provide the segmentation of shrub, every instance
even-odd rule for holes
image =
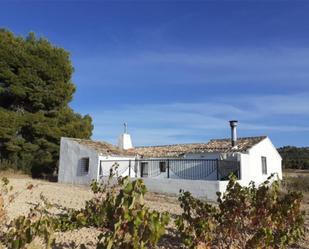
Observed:
[[[280,193],[279,184],[276,180],[270,185],[270,178],[258,187],[252,183],[247,187],[243,187],[237,182],[235,177],[231,177],[226,192],[222,195],[218,192],[218,206],[211,205],[195,198],[188,192],[181,192],[179,199],[184,213],[176,219],[176,225],[180,232],[186,246],[192,248],[282,248],[296,241],[302,237],[304,233],[304,215],[300,210],[300,205],[302,198],[301,192],[290,192],[286,194]]]
[[[130,249],[147,248],[151,248],[155,246],[160,238],[165,232],[165,227],[169,221],[169,216],[166,212],[162,214],[156,211],[150,211],[144,204],[144,195],[146,192],[146,187],[141,179],[131,182],[129,178],[125,177],[119,181],[120,186],[124,186],[120,190],[118,194],[114,195],[113,191],[107,193],[105,201],[106,215],[106,226],[107,230],[101,233],[99,237],[100,241],[97,248],[125,248]]]
[[[40,199],[41,199],[41,203],[36,204],[30,211],[27,216],[20,216],[5,225],[6,229],[3,229],[4,233],[1,237],[0,241],[9,248],[18,249],[25,248],[27,244],[31,242],[35,237],[39,237],[43,238],[47,248],[51,248],[54,242],[54,220],[53,216],[49,214],[48,209],[54,206],[49,203],[47,199],[41,194]]]
[[[129,249],[150,248],[155,246],[160,238],[165,232],[165,228],[169,221],[169,215],[166,213],[160,213],[156,211],[151,211],[144,203],[144,196],[147,190],[141,178],[132,182],[129,177],[119,177],[116,184],[111,184],[109,179],[108,184],[98,184],[96,181],[91,184],[92,190],[95,194],[94,198],[86,202],[85,208],[78,211],[73,210],[67,214],[62,216],[58,221],[58,228],[63,231],[74,228],[87,227],[96,227],[102,231],[99,236],[99,240],[97,248],[125,248]]]
[[[1,180],[0,191],[0,226],[4,224],[6,220],[6,213],[4,199],[6,195],[7,195],[9,191],[9,186],[8,188],[9,182],[10,181],[6,178],[4,176]]]
[[[131,181],[128,177],[123,178],[121,177],[117,178],[117,184],[111,184],[112,174],[106,184],[98,184],[96,181],[91,184],[92,189],[95,195],[92,199],[86,202],[85,208],[79,210],[67,209],[57,205],[49,203],[47,199],[41,195],[42,203],[35,205],[27,216],[20,216],[9,223],[6,227],[6,232],[0,235],[0,241],[9,248],[19,249],[23,248],[37,236],[43,238],[46,244],[46,248],[50,248],[54,242],[54,232],[59,231],[66,231],[76,229],[83,227],[95,227],[102,231],[96,248],[124,248],[128,249],[151,248],[155,246],[160,238],[165,232],[165,228],[169,221],[169,215],[166,213],[160,213],[156,211],[152,211],[144,205],[144,195],[146,192],[146,188],[142,180]],[[56,207],[63,210],[61,214],[52,214],[47,210],[52,207]]]
[[[7,204],[8,203],[12,202],[15,198],[17,194],[18,193],[12,194],[11,192],[13,189],[13,187],[11,186],[9,181],[8,178],[4,177],[2,177],[0,183],[0,228],[6,223],[7,219],[6,211],[7,207],[7,206],[5,203],[5,199],[7,200]],[[0,236],[1,234],[1,228],[0,230]],[[1,239],[1,235],[0,237]]]

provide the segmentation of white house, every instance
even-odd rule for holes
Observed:
[[[105,142],[97,142],[89,140],[62,137],[60,145],[60,155],[58,177],[58,182],[64,183],[83,184],[89,184],[93,179],[100,180],[99,176],[108,175],[111,167],[115,162],[119,162],[121,159],[119,170],[125,168],[121,167],[123,163],[127,164],[127,160],[135,160],[135,155],[125,150],[124,150]],[[121,172],[122,175],[128,175],[129,171],[126,166],[127,171]],[[101,167],[103,161],[107,163],[104,164],[105,167]],[[132,171],[131,177],[135,176]]]
[[[70,138],[61,138],[59,171],[58,176],[58,181],[64,183],[89,184],[92,179],[99,180],[109,175],[110,168],[117,162],[118,168],[117,173],[123,176],[127,175],[138,178],[143,178],[146,185],[151,191],[178,194],[180,189],[189,190],[194,195],[200,197],[206,197],[211,200],[215,200],[217,191],[224,192],[228,182],[228,175],[233,172],[237,176],[241,185],[248,185],[251,180],[258,184],[265,180],[273,173],[282,179],[281,157],[269,138],[265,136],[237,138],[236,129],[237,121],[230,121],[231,131],[231,138],[225,139],[213,139],[207,143],[185,144],[158,146],[150,146],[133,148],[130,135],[126,131],[120,136],[117,147],[105,142],[99,142]]]

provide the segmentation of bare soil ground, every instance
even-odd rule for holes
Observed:
[[[7,215],[10,220],[22,215],[26,215],[33,206],[40,201],[40,195],[43,194],[51,203],[55,203],[68,208],[78,209],[82,208],[86,200],[92,199],[93,195],[88,186],[80,186],[65,184],[54,183],[40,180],[35,180],[28,177],[8,175],[5,176],[9,178],[10,183],[13,187],[13,194],[17,193],[16,197],[12,203],[10,203],[7,209]],[[95,248],[97,235],[100,233],[96,229],[90,228],[84,228],[79,230],[56,234],[56,248]],[[177,197],[162,195],[154,193],[147,193],[145,197],[147,206],[158,211],[166,211],[170,213],[172,217],[181,212],[180,208],[177,201]],[[159,248],[178,248],[181,245],[173,246],[177,240],[173,235],[171,230],[168,235],[163,239]],[[40,240],[36,240],[29,248],[42,248],[43,246]],[[34,186],[30,189],[26,188],[31,185]]]
[[[40,202],[40,194],[42,193],[50,202],[59,204],[66,207],[78,209],[83,207],[85,201],[90,199],[93,196],[88,186],[79,186],[67,184],[52,183],[45,181],[31,179],[31,178],[19,175],[8,175],[10,182],[14,189],[13,191],[17,191],[18,195],[8,207],[8,213],[7,214],[10,220],[22,214],[26,214],[33,205],[34,204]],[[99,232],[97,230],[90,228],[84,228],[79,230],[56,234],[56,248],[95,248],[96,242],[96,238]],[[176,197],[152,193],[146,193],[146,205],[153,209],[160,211],[166,211],[170,213],[172,217],[182,212]],[[162,239],[159,245],[159,249],[167,248],[171,249],[182,248],[182,246],[175,235],[171,224],[168,230],[168,234]],[[307,212],[306,217],[306,225],[309,230],[309,193],[307,193],[304,198],[303,209]],[[306,238],[297,245],[293,246],[293,248],[309,249],[309,235],[307,230]],[[40,240],[36,240],[28,247],[32,249],[42,248],[43,246]],[[34,187],[28,190],[27,188],[31,183]]]

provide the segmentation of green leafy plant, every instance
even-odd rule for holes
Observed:
[[[169,215],[166,213],[160,213],[156,211],[151,211],[144,203],[144,196],[147,190],[142,180],[131,181],[129,177],[114,177],[112,169],[111,174],[106,183],[100,184],[94,181],[91,185],[92,190],[95,196],[86,203],[85,208],[79,210],[67,209],[55,204],[52,204],[41,194],[41,202],[35,205],[27,216],[20,216],[9,223],[6,227],[6,231],[1,237],[0,241],[9,248],[19,249],[23,248],[37,237],[43,238],[46,248],[50,248],[54,243],[54,232],[59,231],[65,231],[77,229],[84,227],[94,227],[101,231],[98,240],[97,248],[126,248],[131,249],[155,247],[160,238],[165,232],[165,228],[169,221]],[[51,206],[62,211],[56,214],[48,212]],[[32,186],[26,188],[34,188]]]
[[[165,232],[165,227],[169,221],[169,216],[166,212],[162,214],[156,211],[151,211],[144,205],[144,195],[146,192],[146,187],[141,179],[132,182],[128,177],[119,179],[120,186],[123,186],[117,194],[115,195],[113,190],[109,192],[107,192],[105,202],[106,214],[108,214],[106,221],[106,230],[100,234],[99,238],[100,240],[96,248],[126,248],[130,249],[147,248],[151,248],[155,246],[160,238]]]
[[[189,192],[181,192],[179,199],[184,213],[176,219],[176,225],[180,232],[186,246],[192,248],[284,248],[288,245],[300,239],[304,233],[304,215],[300,210],[302,195],[298,192],[281,193],[278,180],[271,183],[271,177],[257,188],[252,182],[248,187],[244,187],[239,184],[235,177],[231,176],[227,188],[226,192],[222,195],[218,192],[218,206],[213,205],[206,203],[191,196]]]
[[[15,249],[19,249],[24,248],[28,243],[32,242],[35,237],[39,237],[43,238],[46,246],[46,248],[51,248],[54,242],[54,220],[47,210],[53,206],[53,205],[49,203],[47,199],[42,195],[40,196],[41,202],[37,204],[32,208],[27,216],[20,216],[10,222],[7,226],[7,230],[1,241],[4,244],[9,248]]]
[[[85,208],[81,210],[71,210],[57,220],[58,224],[58,229],[64,231],[68,229],[84,227],[96,227],[102,231],[99,236],[99,240],[97,248],[126,248],[130,249],[145,248],[149,248],[154,247],[165,232],[165,228],[169,221],[169,217],[168,213],[160,213],[156,211],[152,211],[144,204],[144,196],[146,192],[146,187],[141,179],[131,181],[129,177],[115,177],[114,173],[116,166],[111,171],[110,176],[105,183],[100,184],[96,181],[92,182],[91,187],[95,195],[94,198],[86,202]]]

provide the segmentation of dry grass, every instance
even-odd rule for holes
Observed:
[[[300,243],[294,247],[293,248],[305,249],[309,249],[309,170],[294,170],[288,169],[290,170],[285,170],[283,173],[283,186],[285,190],[301,191],[303,194],[303,198],[302,209],[305,213],[305,223],[306,231],[304,240],[300,241]]]
[[[30,179],[32,178],[28,175],[27,175],[20,171],[18,171],[11,169],[7,169],[5,170],[0,170],[0,178],[5,177],[9,178],[22,179]]]
[[[299,170],[295,171],[285,171],[283,175],[283,187],[288,190],[299,191],[305,193],[309,193],[309,171],[307,170]]]

